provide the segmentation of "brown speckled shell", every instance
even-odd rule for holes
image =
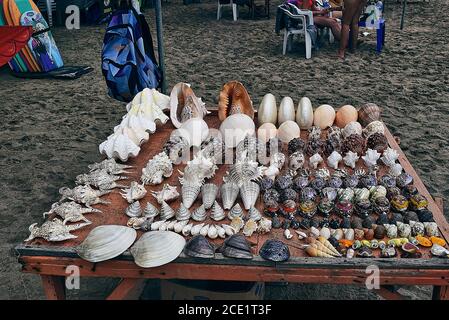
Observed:
[[[254,117],[254,111],[253,107],[252,102],[248,93],[243,84],[237,81],[230,81],[224,85],[221,91],[219,96],[218,111],[218,116],[220,121],[224,121],[226,117],[232,114],[238,113],[242,113],[247,115],[253,119]]]
[[[363,127],[367,126],[368,124],[372,122],[380,119],[380,115],[381,111],[379,107],[376,104],[372,103],[367,103],[363,105],[359,108],[358,115],[358,119],[360,123],[361,123]]]
[[[356,134],[352,134],[343,141],[342,146],[342,154],[346,154],[349,151],[356,153],[360,156],[364,155],[365,149],[365,139],[360,135]]]
[[[384,134],[377,132],[368,137],[366,147],[378,151],[379,153],[383,153],[387,148],[388,147],[388,143],[387,139]]]

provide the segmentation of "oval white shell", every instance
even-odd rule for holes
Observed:
[[[253,120],[248,116],[244,114],[233,114],[225,119],[220,126],[220,131],[222,136],[222,140],[225,144],[226,148],[235,148],[247,135],[251,136],[255,134],[255,125]]]
[[[173,131],[172,136],[180,136],[184,138],[188,143],[191,146],[199,147],[203,141],[205,141],[209,134],[209,128],[207,124],[203,119],[199,118],[191,118],[182,124],[180,128]]]
[[[320,106],[314,111],[314,125],[319,127],[324,130],[325,129],[332,126],[334,122],[336,114],[335,110],[332,106],[325,104]]]
[[[300,137],[300,129],[297,123],[293,121],[287,121],[280,125],[278,129],[277,137],[284,143],[288,143],[291,140],[295,138]]]
[[[276,100],[273,94],[269,93],[263,97],[262,101],[258,110],[258,121],[259,125],[261,125],[268,122],[271,123],[276,124],[277,122],[277,111]]]
[[[150,232],[144,233],[136,243],[131,247],[130,251],[137,265],[144,268],[157,267],[168,263],[176,259],[181,254],[186,242],[183,237],[174,232],[168,231],[154,231]]]
[[[272,138],[276,137],[277,135],[277,129],[275,125],[271,123],[265,123],[261,125],[257,131],[257,135],[258,139],[265,143]]]
[[[295,121],[295,110],[294,103],[291,97],[286,96],[282,99],[279,107],[278,116],[278,124],[280,125],[286,121]]]
[[[300,128],[303,129],[308,129],[312,127],[313,123],[313,111],[312,104],[309,98],[305,97],[302,97],[299,102],[298,107],[296,114],[296,121]]]
[[[81,244],[77,247],[75,249],[77,253],[81,258],[90,262],[99,262],[111,259],[118,256],[128,249],[136,239],[137,235],[136,231],[132,228],[116,225],[103,225],[97,227],[92,230]]]

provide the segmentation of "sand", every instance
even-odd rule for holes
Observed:
[[[447,0],[409,4],[405,29],[399,30],[400,5],[388,1],[386,8],[387,29],[386,46],[381,55],[375,54],[375,33],[371,32],[357,54],[350,54],[345,62],[337,60],[335,53],[338,44],[326,44],[318,52],[314,51],[310,60],[305,60],[303,43],[295,43],[292,52],[285,56],[281,56],[282,36],[274,34],[274,14],[271,19],[247,20],[246,9],[241,9],[241,20],[233,23],[230,10],[225,10],[222,21],[216,21],[216,0],[183,6],[179,0],[163,4],[164,31],[168,88],[180,81],[191,83],[197,95],[204,98],[208,107],[216,106],[219,90],[224,82],[237,79],[244,83],[257,106],[265,93],[272,91],[280,101],[282,96],[289,95],[297,102],[304,94],[310,98],[315,107],[326,102],[336,107],[346,104],[359,105],[365,102],[375,102],[383,108],[383,119],[393,133],[401,138],[401,146],[433,195],[449,199],[448,172],[449,154],[447,129],[449,101],[449,45],[447,38],[448,15],[443,9],[449,4]],[[57,27],[53,34],[67,64],[86,64],[94,67],[96,71],[75,81],[39,80],[23,80],[12,77],[4,69],[0,73],[0,111],[1,123],[0,146],[0,299],[43,299],[43,294],[39,277],[22,273],[16,258],[9,253],[12,247],[27,237],[29,224],[42,221],[42,215],[58,197],[58,189],[63,186],[73,187],[75,176],[87,170],[87,165],[100,159],[97,146],[109,135],[124,113],[124,105],[108,97],[99,64],[104,26],[83,26],[80,30],[70,31]],[[364,299],[378,299],[374,293],[358,287],[345,287],[305,285],[269,286],[265,297],[283,299],[337,298]],[[81,290],[69,292],[69,298],[103,298],[116,282],[104,279],[82,279]],[[401,289],[403,293],[413,298],[428,299],[431,291],[427,286]],[[147,13],[150,25],[154,26],[153,11],[149,9]]]

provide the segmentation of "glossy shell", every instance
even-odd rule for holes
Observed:
[[[300,129],[297,123],[293,121],[289,120],[281,124],[278,129],[277,136],[283,143],[289,143],[292,139],[300,137]]]
[[[353,134],[362,135],[362,127],[360,123],[355,121],[349,123],[344,127],[342,131],[342,136],[344,140],[346,138]]]
[[[309,98],[305,97],[304,97],[300,99],[297,110],[296,115],[296,121],[300,128],[303,129],[308,129],[312,127],[313,123],[313,110],[311,102]]]
[[[258,128],[257,133],[257,135],[258,139],[265,143],[266,143],[272,138],[276,137],[277,135],[277,129],[275,125],[271,123],[268,122],[263,124]]]
[[[258,112],[258,121],[259,125],[261,125],[268,122],[274,124],[278,123],[277,122],[277,115],[278,115],[276,103],[276,99],[273,94],[269,93],[263,97],[263,98],[259,107]]]
[[[243,84],[237,81],[230,81],[224,85],[221,91],[219,96],[218,111],[218,116],[220,121],[224,121],[224,119],[230,115],[235,114],[247,114],[252,120],[254,117],[254,113],[253,104],[247,91]]]
[[[343,128],[349,123],[355,121],[357,121],[358,115],[356,108],[351,105],[345,105],[338,109],[338,110],[336,114],[335,121],[335,123],[338,127]]]
[[[321,129],[325,129],[332,126],[334,122],[336,115],[335,111],[333,107],[325,104],[320,106],[315,110],[314,115],[314,125],[320,127]]]
[[[220,128],[220,132],[223,140],[227,148],[234,148],[248,135],[255,135],[255,125],[252,119],[248,116],[244,114],[235,114],[228,117],[221,123]]]
[[[264,259],[276,262],[280,262],[287,261],[290,257],[290,253],[289,249],[282,241],[271,239],[269,239],[264,243],[259,252],[259,255]]]
[[[359,108],[358,114],[358,118],[360,123],[365,127],[370,123],[372,122],[380,119],[380,115],[381,111],[379,107],[376,104],[372,103],[367,103],[363,105]]]
[[[198,235],[194,237],[191,240],[185,244],[184,253],[189,256],[199,258],[213,258],[214,256],[215,249],[213,245],[203,236],[202,235]]]
[[[186,140],[189,146],[194,146],[199,147],[204,140],[206,139],[209,134],[209,129],[207,123],[201,118],[191,118],[182,124],[180,128],[172,132],[172,137],[180,137]]]
[[[279,107],[278,116],[278,124],[280,125],[286,121],[295,121],[295,109],[293,99],[287,96],[282,99]]]

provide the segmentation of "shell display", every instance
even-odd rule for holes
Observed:
[[[310,157],[309,162],[311,166],[315,169],[317,169],[318,165],[322,162],[323,162],[323,159],[319,153],[317,153]]]
[[[128,227],[116,225],[103,225],[97,227],[92,230],[80,245],[75,248],[75,250],[82,259],[95,263],[108,260],[117,257],[125,251],[132,245],[138,235],[135,230]]]
[[[340,107],[337,112],[335,118],[335,123],[338,127],[343,128],[349,123],[352,122],[357,121],[358,117],[358,112],[354,106],[350,105],[345,105],[341,107]]]
[[[257,138],[261,141],[265,143],[266,143],[272,138],[276,137],[277,135],[277,129],[275,125],[269,122],[263,124],[258,128],[257,133]]]
[[[225,213],[222,207],[219,205],[217,201],[214,201],[213,206],[212,204],[212,209],[210,217],[214,220],[217,221],[223,220],[225,217]]]
[[[243,183],[240,187],[240,196],[243,201],[244,207],[248,211],[256,202],[259,195],[260,188],[258,184],[252,181],[248,181]]]
[[[280,262],[287,261],[290,257],[290,252],[288,246],[286,245],[281,241],[273,239],[269,239],[264,243],[259,251],[259,255],[264,259],[276,262]]]
[[[70,231],[77,230],[91,224],[91,222],[85,222],[68,225],[63,224],[62,220],[55,218],[52,220],[47,220],[38,228],[37,223],[33,223],[29,228],[30,234],[28,238],[23,241],[27,242],[36,238],[42,238],[46,240],[46,241],[55,242],[63,241],[77,238],[77,236],[71,234]]]
[[[339,162],[342,160],[342,156],[336,151],[333,151],[329,157],[327,158],[327,162],[330,167],[337,170]]]
[[[132,228],[136,230],[142,229],[144,231],[149,231],[149,226],[151,229],[151,219],[149,219],[145,217],[132,217],[128,220],[127,225],[127,226]]]
[[[232,220],[236,217],[244,218],[243,217],[243,211],[239,204],[237,202],[228,213],[228,217],[231,221]]]
[[[361,156],[364,161],[366,166],[368,167],[372,167],[377,165],[377,162],[380,157],[380,153],[377,151],[372,149],[368,149],[365,156]]]
[[[265,123],[269,123],[276,124],[277,122],[277,117],[278,113],[277,110],[276,99],[273,94],[269,93],[263,97],[258,110],[258,121],[259,125],[261,125]]]
[[[124,176],[110,175],[106,169],[102,169],[100,170],[96,170],[86,174],[81,174],[76,177],[76,184],[81,185],[90,185],[99,189],[100,190],[110,190],[116,188],[122,188],[127,186],[119,184],[115,181],[127,179],[129,178]]]
[[[57,202],[52,204],[51,209],[47,212],[43,213],[44,218],[49,215],[53,214],[57,215],[63,219],[63,224],[66,224],[68,222],[80,222],[78,221],[91,222],[83,216],[87,213],[94,213],[101,212],[100,210],[93,208],[86,208],[77,203],[73,201],[69,202],[65,202],[61,203]]]
[[[195,146],[196,147],[200,147],[201,143],[204,142],[209,135],[209,128],[207,124],[203,119],[199,118],[191,118],[183,123],[180,128],[177,129],[172,132],[171,137],[180,137],[185,140],[189,147]]]
[[[344,139],[342,146],[342,152],[345,153],[351,151],[360,155],[364,154],[365,148],[365,139],[360,135],[357,134],[353,134]]]
[[[175,186],[171,186],[168,184],[164,184],[161,190],[162,191],[153,191],[151,192],[152,196],[156,199],[159,204],[162,204],[165,200],[165,202],[169,202],[178,198],[179,194]]]
[[[204,237],[200,235],[198,235],[194,237],[188,242],[186,244],[183,251],[186,255],[197,258],[214,258],[215,254],[215,249],[213,245]]]
[[[363,131],[360,123],[356,121],[355,121],[347,124],[343,129],[341,133],[342,133],[343,140],[354,134],[359,135],[361,136]]]
[[[289,158],[289,168],[295,171],[299,170],[299,169],[303,168],[305,162],[305,158],[302,152],[298,151],[293,153],[292,153]]]
[[[142,183],[152,185],[156,185],[162,183],[163,179],[171,176],[173,172],[173,166],[171,161],[165,152],[161,152],[153,157],[142,170],[142,174],[141,179]]]
[[[181,203],[177,211],[176,212],[175,216],[176,220],[180,221],[189,220],[191,216],[191,214],[189,210]]]
[[[202,118],[208,113],[210,113],[206,110],[205,103],[200,99],[202,98],[197,98],[190,86],[190,84],[184,83],[177,83],[173,88],[170,95],[170,118],[173,124],[176,128],[180,128],[183,123],[192,118]]]
[[[104,190],[104,191],[92,189],[89,185],[83,186],[78,186],[73,189],[70,189],[66,187],[59,188],[59,192],[62,197],[59,202],[61,202],[67,199],[86,205],[89,209],[91,205],[100,204],[109,204],[110,202],[100,199],[100,197],[107,194],[111,192],[110,190]]]
[[[319,106],[314,112],[314,126],[320,127],[323,130],[333,125],[336,115],[334,108],[332,106],[324,104],[324,105]]]
[[[385,128],[383,122],[379,121],[374,121],[370,123],[363,129],[363,135],[367,138],[376,133],[378,133],[384,135],[385,133]]]
[[[234,148],[247,136],[253,136],[255,133],[255,125],[252,119],[248,116],[244,114],[233,114],[225,119],[221,124],[219,129],[223,139],[226,148]]]
[[[182,252],[186,243],[185,238],[174,232],[168,231],[151,231],[143,234],[130,249],[131,254],[134,258],[135,263],[139,266],[144,268],[157,267],[168,263],[176,259]]]
[[[122,193],[120,193],[123,198],[127,200],[127,202],[131,204],[133,202],[141,199],[145,196],[147,192],[143,184],[139,184],[138,182],[134,181],[132,181],[129,188],[123,189],[122,188]]]
[[[164,201],[163,201],[161,206],[160,213],[160,219],[163,220],[168,220],[172,218],[176,215],[175,211]]]
[[[371,122],[379,120],[381,111],[379,107],[376,104],[372,103],[367,103],[363,105],[359,108],[358,115],[358,119],[362,125],[362,126],[366,127]]]
[[[284,122],[280,125],[278,129],[277,136],[283,143],[289,143],[292,139],[300,137],[300,129],[297,123],[293,121],[289,120]]]
[[[129,205],[125,211],[125,214],[129,217],[138,217],[142,216],[142,209],[140,205],[139,201],[135,201]]]
[[[380,133],[374,133],[368,137],[367,142],[366,144],[367,148],[375,150],[381,153],[386,150],[388,146],[388,142],[387,139],[384,134]]]
[[[202,202],[206,210],[211,208],[214,203],[215,200],[219,190],[217,185],[210,183],[206,184],[204,184],[201,188],[202,198]]]
[[[205,211],[204,205],[201,205],[192,212],[191,218],[196,221],[201,222],[205,220],[207,216],[206,209]]]
[[[102,142],[99,146],[100,153],[106,155],[109,159],[113,158],[118,159],[123,162],[127,162],[129,157],[135,157],[140,153],[140,148],[128,135],[125,129],[120,128],[108,137],[106,141]]]
[[[280,125],[285,122],[288,121],[295,121],[295,108],[294,103],[291,97],[286,96],[282,99],[279,107],[278,116],[278,124]]]
[[[312,127],[314,118],[312,105],[310,99],[306,97],[302,97],[299,102],[296,114],[296,121],[300,128],[303,129],[308,129]]]
[[[239,192],[239,187],[236,183],[230,182],[222,184],[221,189],[221,193],[223,208],[226,210],[231,209],[231,208],[234,204],[234,203],[238,196]]]
[[[257,229],[257,224],[254,220],[250,219],[245,223],[242,233],[247,237],[251,237],[253,234]]]
[[[252,259],[253,257],[250,245],[243,235],[235,234],[236,235],[231,235],[228,239],[227,238],[219,249],[219,250],[225,257],[241,259]]]

